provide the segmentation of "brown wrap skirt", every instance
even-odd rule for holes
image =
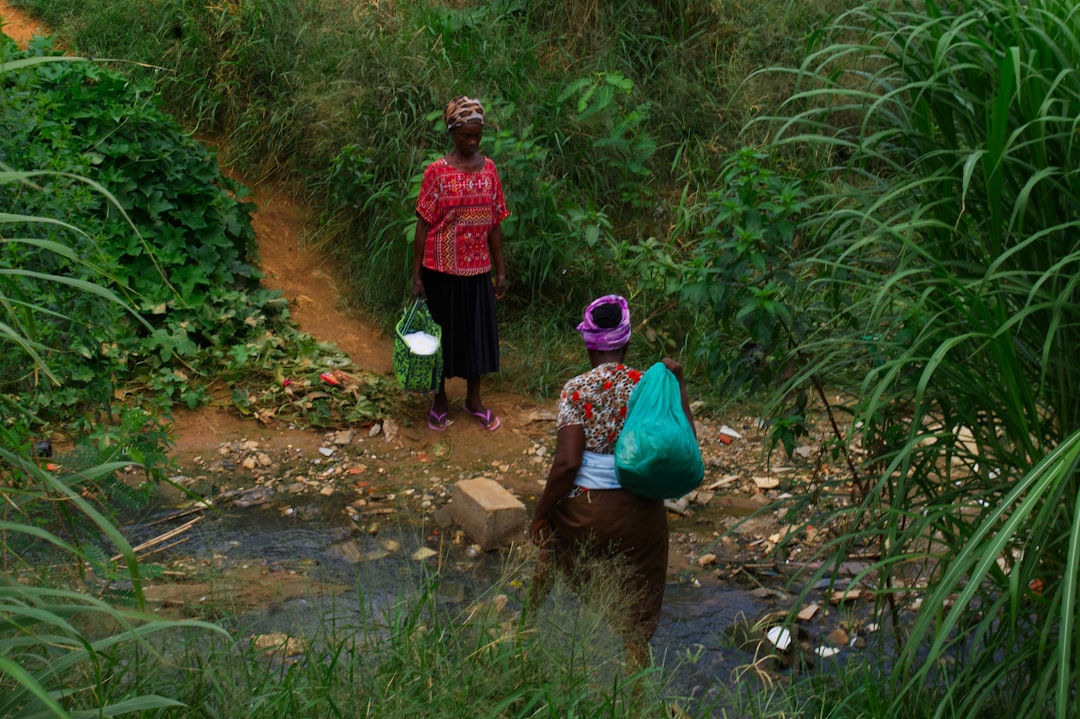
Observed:
[[[559,502],[549,515],[554,534],[551,556],[556,565],[564,572],[575,591],[580,591],[587,583],[597,580],[596,571],[618,572],[619,582],[625,600],[613,622],[630,640],[649,641],[658,626],[666,582],[668,551],[668,529],[666,511],[662,500],[644,499],[622,489],[578,490]]]

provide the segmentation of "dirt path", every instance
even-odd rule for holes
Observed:
[[[45,34],[40,24],[21,11],[16,9],[4,0],[0,0],[0,30],[13,39],[21,47],[25,48],[32,36]]]

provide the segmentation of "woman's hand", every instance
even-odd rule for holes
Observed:
[[[553,534],[550,522],[546,517],[540,517],[532,520],[529,527],[529,535],[533,543],[537,546],[543,548],[551,541]]]
[[[675,376],[681,384],[683,380],[683,367],[680,363],[669,357],[664,357],[661,361]]]
[[[420,276],[418,274],[413,276],[412,287],[412,298],[415,299],[419,298],[426,300],[426,293],[423,282]]]
[[[501,299],[505,297],[508,288],[508,284],[505,275],[500,273],[495,276],[493,284],[494,284],[494,291],[496,299]]]
[[[694,419],[687,390],[683,376],[683,366],[678,362],[669,357],[665,357],[661,360],[676,378],[679,385],[681,406],[686,417],[694,434],[695,438],[697,437],[697,428]]]

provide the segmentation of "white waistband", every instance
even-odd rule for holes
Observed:
[[[602,454],[589,451],[583,453],[582,463],[577,473],[574,485],[588,489],[616,489],[620,487],[615,472],[615,459],[613,454]]]

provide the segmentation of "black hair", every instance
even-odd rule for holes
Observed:
[[[615,303],[608,303],[599,305],[592,310],[591,315],[593,321],[598,327],[606,329],[617,327],[622,322],[622,310],[621,306]]]

